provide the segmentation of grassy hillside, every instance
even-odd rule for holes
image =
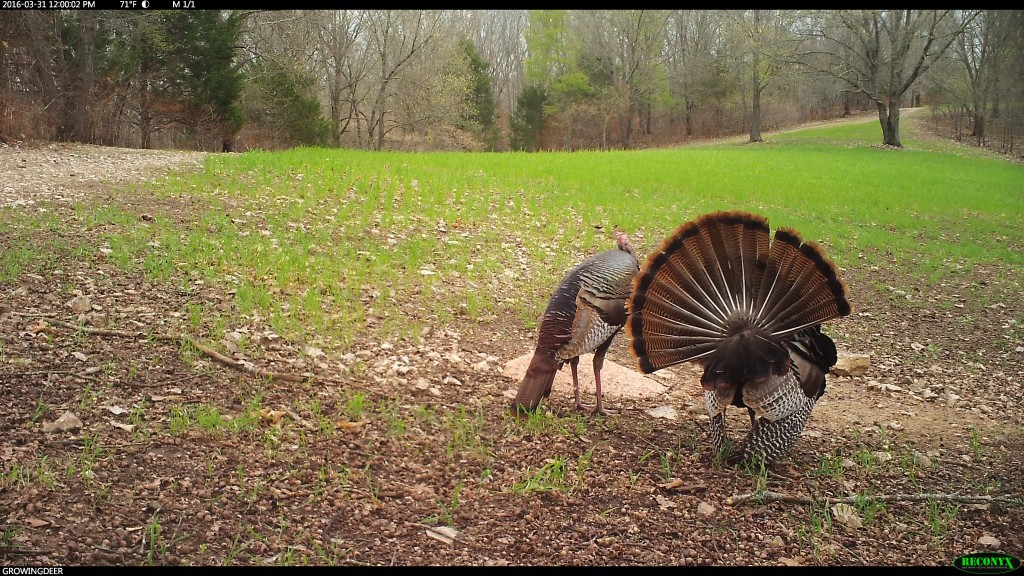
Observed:
[[[583,256],[610,247],[615,229],[629,232],[641,255],[653,250],[676,225],[706,211],[740,209],[765,214],[773,226],[788,226],[824,245],[836,264],[896,267],[916,282],[934,283],[950,273],[975,263],[996,264],[1018,272],[1024,264],[1024,167],[1000,159],[962,154],[959,148],[906,136],[907,149],[898,151],[876,148],[878,124],[869,122],[809,129],[772,136],[762,145],[736,144],[638,151],[555,153],[379,153],[343,150],[307,149],[211,156],[204,173],[183,175],[153,185],[147,192],[156,204],[187,206],[181,216],[138,225],[137,215],[119,204],[79,206],[79,217],[88,228],[103,230],[102,254],[125,269],[138,268],[153,282],[171,282],[186,290],[196,280],[232,288],[238,313],[263,315],[282,335],[315,328],[327,343],[345,347],[366,325],[369,306],[353,305],[377,294],[372,311],[380,320],[375,329],[402,335],[418,334],[424,324],[510,313],[531,328],[559,276]],[[0,257],[0,277],[12,278],[24,267],[40,271],[55,251],[88,254],[92,248],[62,239],[48,246],[17,242]],[[58,227],[53,216],[43,212],[27,220],[0,211],[7,227],[27,237],[34,228]],[[228,311],[195,309],[192,317],[212,319],[212,340],[220,340]]]

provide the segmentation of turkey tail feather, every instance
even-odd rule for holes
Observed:
[[[796,231],[786,228],[777,230],[769,261],[766,275],[771,281],[762,284],[761,289],[764,294],[758,314],[762,326],[775,336],[780,337],[821,322],[849,314],[852,309],[846,296],[846,287],[840,279],[833,263],[826,258],[820,246],[813,242],[802,242]]]
[[[634,281],[626,327],[640,371],[647,373],[672,365],[720,353],[719,363],[728,364],[738,357],[764,358],[770,360],[773,375],[788,366],[781,350],[773,350],[784,338],[806,327],[851,313],[845,284],[840,280],[836,268],[815,242],[804,242],[794,230],[780,227],[770,241],[768,221],[762,216],[736,211],[710,213],[683,224],[648,257]]]

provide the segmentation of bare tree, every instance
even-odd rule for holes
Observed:
[[[366,130],[371,146],[375,149],[383,149],[385,135],[396,126],[386,124],[386,118],[394,112],[389,108],[394,95],[391,90],[411,58],[430,44],[440,30],[441,13],[417,10],[409,11],[393,10],[373,11],[368,20],[368,45],[378,65],[372,99],[367,103]]]
[[[622,104],[621,113],[623,124],[621,145],[626,149],[632,146],[640,113],[649,114],[654,100],[658,94],[667,92],[667,82],[665,41],[669,16],[668,11],[626,10],[622,11],[588,11],[582,21],[584,29],[590,30],[590,49],[597,53],[605,71],[612,79],[614,89],[610,94],[617,94]],[[650,122],[648,117],[645,127],[649,130]]]
[[[680,10],[670,14],[667,49],[670,84],[673,92],[682,102],[684,115],[685,135],[689,137],[694,135],[694,113],[699,104],[708,92],[704,87],[709,84],[707,79],[715,74],[714,65],[715,54],[718,50],[717,46],[721,38],[718,12],[703,10]]]
[[[318,42],[317,63],[326,87],[328,108],[332,124],[335,128],[335,138],[339,143],[352,125],[361,119],[360,108],[369,96],[371,90],[367,82],[373,62],[370,53],[366,48],[364,36],[369,15],[364,11],[334,11],[323,14],[318,20]],[[361,141],[361,132],[355,124],[356,137]]]
[[[803,64],[823,73],[835,76],[855,90],[866,94],[876,105],[882,130],[884,145],[902,147],[899,130],[900,108],[904,96],[918,78],[946,53],[949,47],[976,16],[978,12],[970,12],[958,21],[949,10],[841,10],[817,12],[801,32],[806,45],[797,52]]]
[[[968,24],[963,27],[963,32],[952,45],[952,51],[955,58],[961,65],[967,79],[967,93],[963,100],[970,112],[972,123],[972,133],[978,145],[982,145],[986,138],[986,121],[993,96],[997,89],[998,71],[1002,61],[1008,38],[1009,27],[1000,25],[997,11],[987,10],[975,18],[971,11],[955,11],[954,16],[958,21],[969,20]]]
[[[762,97],[769,84],[785,60],[782,56],[788,42],[791,30],[791,12],[774,10],[746,10],[729,13],[739,39],[738,59],[749,75],[749,93],[751,97],[751,110],[749,128],[749,142],[762,142]]]
[[[523,87],[524,63],[527,55],[526,30],[528,22],[526,10],[471,10],[464,13],[467,36],[473,41],[483,58],[489,63],[494,95],[501,114],[507,116],[514,110],[516,99]]]

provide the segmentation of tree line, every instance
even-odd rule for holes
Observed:
[[[900,147],[899,108],[930,104],[934,122],[956,137],[1019,155],[1024,117],[1024,10],[331,10],[262,11],[204,10],[196,11],[0,11],[0,141],[34,138],[135,147],[166,147],[223,150],[311,145],[410,150],[561,150],[627,148],[678,143],[691,139],[745,133],[756,143],[764,130],[855,113],[877,113],[882,144]]]

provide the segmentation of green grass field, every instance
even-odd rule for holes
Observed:
[[[174,176],[144,192],[177,217],[160,217],[147,226],[117,205],[79,206],[78,218],[89,230],[102,229],[105,256],[124,270],[140,270],[150,281],[176,284],[184,291],[197,279],[233,290],[238,314],[260,313],[282,335],[315,329],[329,346],[344,349],[365,326],[370,307],[382,334],[415,337],[423,326],[509,314],[532,328],[560,275],[586,255],[611,247],[616,229],[630,233],[640,256],[651,252],[678,224],[707,211],[738,209],[766,214],[772,226],[794,227],[805,238],[821,243],[840,267],[873,266],[898,267],[909,281],[931,283],[967,264],[994,264],[1015,272],[1024,268],[1024,166],[916,137],[905,127],[904,151],[880,149],[877,121],[800,130],[769,137],[764,145],[730,144],[638,151],[551,153],[400,153],[310,149],[211,156],[203,173]],[[61,236],[55,219],[47,213],[26,218],[3,209],[0,221],[15,234],[14,247],[0,255],[0,280],[16,277],[23,269],[40,272],[61,252],[88,258],[94,249],[64,237],[48,246],[16,241],[42,228]],[[190,310],[194,319],[213,318],[211,338],[219,341],[224,311]],[[371,298],[372,306],[349,305]]]

